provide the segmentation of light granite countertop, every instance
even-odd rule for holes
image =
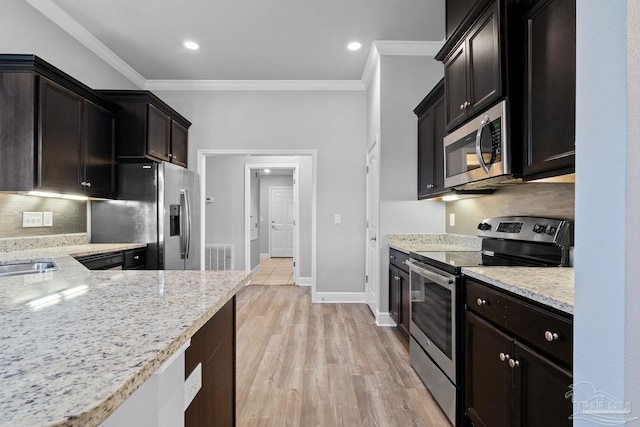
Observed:
[[[462,273],[467,276],[472,277],[513,293],[573,315],[574,301],[574,269],[569,267],[508,267],[488,266],[482,267],[463,268]]]
[[[394,249],[401,251],[407,254],[411,252],[426,251],[479,251],[481,248],[481,239],[475,236],[451,234],[389,234],[388,237],[389,246]]]
[[[137,247],[142,245],[74,245],[72,246],[0,253],[0,261],[53,257],[60,269],[56,272],[0,278],[0,426],[97,426],[143,383],[209,319],[245,285],[251,273],[243,271],[161,271],[131,270],[89,271],[68,254],[78,255]]]

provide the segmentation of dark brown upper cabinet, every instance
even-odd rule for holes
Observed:
[[[191,123],[151,92],[147,91],[113,90],[104,90],[99,92],[121,106],[118,116],[117,137],[117,148],[116,153],[118,161],[138,161],[142,160],[167,161],[187,167],[188,141],[188,129]]]
[[[422,199],[440,196],[448,190],[444,187],[444,152],[443,148],[445,107],[444,100],[444,82],[442,79],[413,111],[418,116],[418,138],[417,157],[418,161],[417,198]]]
[[[114,198],[116,194],[114,150],[115,114],[118,106],[66,74],[34,55],[0,55],[0,154],[2,166],[0,172],[0,191],[21,191],[42,190],[67,193],[83,194],[91,197]]]
[[[503,96],[502,83],[502,56],[500,28],[501,22],[500,1],[495,1],[477,20],[466,35],[444,60],[445,84],[445,126],[448,131],[452,130],[459,125],[480,112]]]
[[[525,65],[524,146],[523,173],[526,179],[534,179],[570,173],[574,172],[575,162],[576,39],[576,0],[546,0],[538,3],[525,14],[525,44],[526,50]]]

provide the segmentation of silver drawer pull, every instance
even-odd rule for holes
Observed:
[[[138,260],[139,260],[139,256],[137,255],[133,257],[133,259]]]
[[[487,301],[483,299],[479,298],[476,301],[476,302],[478,306],[482,306],[487,304]]]
[[[501,352],[500,354],[499,352],[499,357],[502,362],[503,362],[510,359],[510,356],[507,354]]]
[[[557,333],[553,333],[549,331],[546,331],[544,335],[546,340],[550,342],[554,341],[559,339],[559,335]]]
[[[518,361],[514,359],[510,359],[509,361],[509,365],[511,368],[515,368],[515,367],[519,366],[519,361]]]

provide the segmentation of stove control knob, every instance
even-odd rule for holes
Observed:
[[[491,225],[488,223],[480,223],[477,228],[480,230],[484,231],[489,230],[491,229]]]
[[[557,229],[557,228],[553,226],[549,226],[546,231],[546,233],[550,235],[554,235],[556,233]]]
[[[544,233],[547,227],[546,225],[540,224],[535,224],[533,228],[533,232],[536,233]]]

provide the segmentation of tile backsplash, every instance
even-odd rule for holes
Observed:
[[[45,236],[47,235],[77,233],[87,233],[87,202],[62,199],[28,196],[10,193],[0,193],[0,238],[15,237]],[[22,215],[24,211],[33,212],[53,212],[53,227],[22,228]]]
[[[446,203],[446,233],[476,235],[478,222],[486,218],[507,215],[529,215],[567,219],[573,222],[575,221],[575,183],[528,183],[499,189],[494,194],[473,198],[459,200]],[[450,217],[451,213],[455,214],[455,226],[450,227]]]

